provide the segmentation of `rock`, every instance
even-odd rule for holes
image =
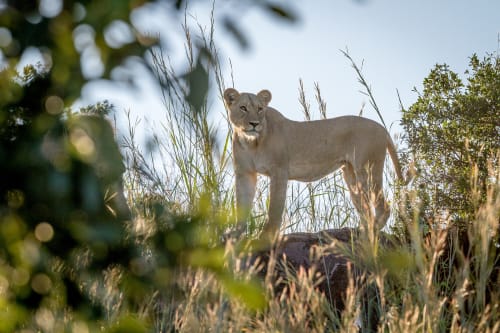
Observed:
[[[334,251],[329,251],[322,253],[323,248],[335,241],[348,244],[358,233],[357,229],[346,228],[336,229],[325,230],[315,233],[293,233],[285,235],[281,240],[278,245],[271,250],[263,251],[254,254],[252,262],[258,258],[264,263],[262,270],[258,272],[263,278],[268,272],[269,260],[272,256],[278,260],[278,264],[275,267],[275,275],[277,279],[282,278],[284,282],[279,286],[277,292],[280,293],[286,284],[289,272],[285,271],[285,264],[293,271],[297,271],[301,268],[307,270],[314,267],[315,271],[319,273],[318,278],[320,282],[317,285],[318,291],[323,292],[334,308],[338,311],[344,310],[344,303],[345,293],[348,287],[350,276],[356,275],[356,271],[349,275],[349,264],[352,268],[352,263],[343,255]]]
[[[365,285],[361,268],[355,267],[353,263],[340,249],[343,245],[349,248],[359,242],[359,229],[350,228],[324,230],[316,233],[293,233],[284,235],[278,244],[270,250],[260,251],[252,256],[251,262],[258,260],[264,264],[258,274],[263,278],[268,274],[269,267],[274,267],[274,276],[277,281],[281,281],[276,287],[275,292],[279,295],[284,289],[290,277],[290,272],[296,272],[301,269],[308,270],[314,267],[318,279],[317,290],[324,293],[335,312],[340,315],[345,307],[345,296],[352,278],[356,284],[362,309],[361,318],[358,318],[361,329],[366,332],[375,332],[378,324],[379,317],[377,306],[373,301],[377,299],[377,288],[373,285]],[[388,244],[388,236],[380,232],[379,236],[382,243]],[[276,265],[269,265],[270,258],[276,258]]]

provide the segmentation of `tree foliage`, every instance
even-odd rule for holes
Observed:
[[[102,103],[82,109],[81,115],[76,115],[68,108],[80,94],[85,83],[94,79],[112,78],[111,72],[132,57],[151,69],[147,53],[160,41],[138,30],[133,23],[133,12],[148,6],[154,10],[164,10],[175,15],[186,7],[184,1],[150,1],[146,0],[106,1],[78,1],[46,0],[42,1],[10,1],[0,4],[0,56],[0,173],[0,332],[11,332],[26,329],[49,332],[76,330],[73,322],[81,323],[87,331],[143,332],[152,325],[147,315],[140,319],[127,313],[134,311],[162,291],[171,291],[173,271],[193,267],[201,267],[210,271],[222,281],[229,293],[241,298],[252,309],[262,308],[263,298],[257,285],[234,278],[223,266],[224,250],[214,245],[215,236],[206,231],[212,207],[202,200],[190,214],[173,214],[165,201],[145,199],[144,208],[152,217],[154,235],[147,236],[135,234],[130,221],[132,217],[123,193],[122,176],[125,169],[112,127],[104,116],[110,112],[110,104]],[[205,96],[209,85],[194,85],[197,78],[208,82],[208,75],[199,59],[196,64],[183,78],[187,87],[185,98],[196,110]],[[26,67],[18,74],[16,70],[21,58],[30,53],[40,53],[42,61],[39,65]],[[291,17],[285,9],[261,1],[257,5],[281,18]],[[245,38],[232,21],[225,22],[241,38]],[[121,30],[116,36],[112,29]],[[114,318],[117,313],[123,318]]]
[[[215,215],[209,201],[202,198],[189,214],[176,213],[165,200],[145,198],[134,206],[141,206],[151,218],[149,228],[155,231],[148,235],[135,231],[133,219],[123,192],[122,175],[125,169],[111,124],[102,116],[109,111],[110,105],[105,103],[86,108],[80,113],[74,113],[61,107],[49,112],[38,105],[42,99],[32,100],[46,94],[51,76],[37,71],[34,67],[27,67],[24,75],[9,79],[25,97],[10,105],[4,105],[2,112],[4,126],[0,132],[0,215],[0,332],[13,332],[27,327],[48,332],[68,331],[76,320],[89,331],[96,331],[101,327],[110,332],[143,332],[152,325],[147,315],[142,318],[127,315],[128,311],[135,311],[155,295],[172,292],[171,282],[176,271],[192,267],[205,269],[213,273],[227,289],[228,293],[239,298],[252,309],[262,308],[264,299],[254,282],[237,280],[224,266],[224,250],[215,244],[217,235],[210,233],[210,217]],[[29,108],[32,101],[37,105]]]
[[[443,221],[449,218],[454,222],[462,226],[473,220],[479,204],[483,203],[488,189],[498,175],[500,144],[500,62],[498,56],[490,55],[481,60],[476,54],[470,58],[469,68],[465,73],[465,82],[446,65],[436,65],[423,83],[423,90],[414,104],[407,110],[403,110],[402,124],[405,130],[408,147],[418,172],[418,176],[414,183],[421,205],[421,213],[431,224],[443,222],[430,220],[431,217],[442,217]]]
[[[132,255],[125,243],[123,222],[131,216],[125,204],[115,205],[113,200],[106,201],[105,191],[120,185],[124,168],[118,148],[113,138],[113,131],[109,123],[100,116],[89,116],[85,119],[78,117],[63,118],[62,100],[56,112],[48,113],[41,105],[51,80],[49,75],[41,75],[32,67],[27,67],[23,77],[10,78],[23,97],[15,103],[2,106],[2,130],[0,134],[1,177],[0,186],[0,279],[4,284],[0,299],[1,312],[10,313],[9,317],[2,321],[1,332],[10,332],[29,323],[32,311],[60,310],[67,306],[86,314],[86,318],[99,318],[103,313],[101,307],[90,301],[89,292],[82,287],[96,275],[108,268],[111,258],[118,264],[126,264]],[[100,140],[107,140],[105,145],[99,148],[96,144]],[[103,154],[108,158],[102,159]]]
[[[51,82],[49,93],[59,96],[67,105],[79,97],[81,89],[86,82],[95,79],[112,79],[113,70],[126,64],[127,60],[133,59],[140,62],[152,72],[152,65],[148,60],[148,51],[159,45],[170,45],[167,39],[168,34],[160,34],[164,29],[160,26],[150,26],[151,31],[143,31],[136,19],[140,11],[152,13],[162,13],[166,16],[181,23],[180,15],[187,8],[187,0],[128,0],[116,1],[60,0],[22,1],[12,0],[0,6],[0,50],[8,63],[9,67],[13,68],[26,51],[40,53],[45,67],[50,68]],[[246,0],[241,3],[247,6],[255,6],[279,19],[292,22],[297,19],[288,7],[265,1]],[[238,43],[243,46],[248,45],[246,37],[230,14],[223,14],[220,19],[228,32],[233,35]],[[133,75],[122,76],[118,79],[128,82],[133,82]],[[17,96],[3,93],[2,97],[11,99]],[[196,92],[203,95],[207,92]]]

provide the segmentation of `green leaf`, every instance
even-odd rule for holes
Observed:
[[[208,73],[204,67],[201,63],[200,57],[198,57],[197,63],[193,69],[185,75],[185,78],[189,87],[189,92],[186,99],[191,105],[195,112],[200,112],[205,102],[208,91],[209,85],[209,78]]]
[[[122,317],[119,320],[105,331],[107,333],[148,333],[148,325],[143,321],[139,319],[132,315],[126,315]]]
[[[229,295],[234,298],[241,301],[248,308],[252,310],[263,310],[267,303],[264,290],[260,283],[256,280],[239,280],[235,278],[231,277],[223,277],[221,280],[224,287]]]
[[[223,21],[223,25],[226,30],[238,43],[241,48],[245,50],[249,48],[249,42],[247,38],[246,38],[244,34],[235,22],[231,19],[227,17],[225,17]]]
[[[297,21],[297,16],[290,10],[283,7],[279,5],[270,3],[266,3],[264,7],[272,14],[276,17],[282,19],[291,23],[293,23]]]

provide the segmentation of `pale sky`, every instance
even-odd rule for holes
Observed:
[[[223,28],[216,26],[216,42],[224,59],[231,59],[236,90],[256,93],[263,88],[272,91],[273,99],[270,104],[290,119],[303,120],[298,98],[299,78],[302,78],[315,116],[319,117],[314,99],[314,82],[318,83],[327,105],[327,115],[331,117],[349,114],[357,114],[365,101],[364,116],[377,120],[377,116],[371,107],[367,98],[358,91],[362,88],[350,63],[339,50],[347,49],[359,66],[363,63],[363,72],[373,91],[377,103],[392,134],[400,133],[399,121],[401,116],[397,92],[398,90],[404,106],[409,107],[418,97],[411,89],[421,88],[422,82],[436,63],[447,63],[452,70],[461,74],[466,70],[469,56],[476,52],[481,58],[488,52],[497,52],[500,29],[500,0],[421,0],[417,1],[395,0],[334,0],[296,1],[282,2],[291,4],[300,20],[294,24],[281,23],[256,9],[245,10],[241,15],[234,16],[251,43],[251,49],[244,51],[225,33]],[[153,87],[145,82],[138,93],[131,94],[121,89],[113,89],[107,84],[91,84],[83,93],[85,103],[108,99],[116,106],[119,123],[123,123],[124,109],[129,109],[133,115],[154,122],[163,120],[161,102]],[[209,24],[210,6],[195,4],[188,11],[203,24]],[[231,1],[219,0],[216,4],[216,16],[231,9]],[[170,52],[174,55],[183,53],[181,41],[172,36]],[[212,112],[219,115],[224,112],[222,101],[212,104]],[[226,60],[226,85],[230,82],[230,68]],[[177,29],[165,22],[167,30]]]

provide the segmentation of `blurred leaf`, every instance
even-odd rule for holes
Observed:
[[[190,252],[188,261],[190,266],[205,268],[215,272],[223,270],[225,262],[224,253],[224,248],[219,248],[209,249],[197,248]]]
[[[381,253],[379,260],[383,268],[387,270],[389,274],[396,277],[402,274],[408,274],[416,269],[415,260],[415,255],[402,247],[395,249],[391,248]]]
[[[149,332],[148,326],[141,320],[131,315],[127,315],[129,316],[124,316],[118,319],[116,324],[113,325],[104,331],[107,333],[144,333]]]
[[[2,296],[0,299],[0,333],[9,333],[14,332],[16,328],[20,326],[24,323],[26,319],[28,314],[25,308],[17,304],[13,303],[9,303],[6,298]],[[0,279],[4,278],[1,274]]]
[[[239,280],[233,277],[224,276],[226,277],[221,277],[222,284],[227,291],[230,296],[235,298],[243,302],[247,308],[257,311],[262,310],[266,307],[267,302],[264,290],[261,285],[257,280]]]
[[[200,112],[205,102],[206,97],[208,92],[209,84],[209,77],[207,72],[201,62],[201,55],[198,59],[194,68],[184,76],[189,87],[189,92],[185,99],[192,105],[194,112]]]
[[[267,10],[276,17],[282,19],[291,23],[293,23],[297,21],[297,16],[289,9],[287,9],[279,5],[270,3],[267,3],[264,5]]]
[[[181,9],[182,5],[185,1],[183,0],[175,0],[175,6],[177,10]]]
[[[110,123],[100,115],[93,115],[89,114],[84,116],[71,116],[68,122],[70,140],[76,149],[79,157],[93,166],[99,177],[109,184],[114,182],[120,179],[125,170],[120,151],[116,143],[114,131]],[[107,108],[109,104],[98,105],[92,109],[102,114],[107,112],[102,110],[103,106]]]
[[[233,20],[228,17],[225,17],[223,21],[223,25],[226,30],[238,43],[240,47],[244,50],[248,49],[249,48],[249,44],[248,40],[241,30]]]

